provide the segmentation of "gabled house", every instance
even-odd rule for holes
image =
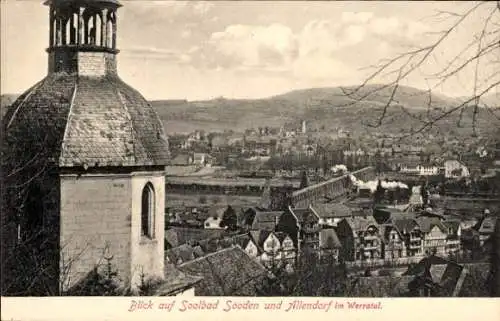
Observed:
[[[320,218],[311,206],[304,208],[293,208],[289,206],[287,212],[286,210],[282,216],[282,220],[284,216],[290,218],[290,222],[291,221],[295,220],[297,237],[297,247],[300,251],[302,247],[307,247],[315,251],[319,251],[319,236],[321,229],[319,222]],[[287,234],[293,238],[294,233],[292,229],[292,232]],[[283,231],[283,232],[287,233],[287,231]]]
[[[297,250],[291,237],[283,232],[276,232],[275,234],[280,242],[281,248],[280,247],[281,255],[281,259],[284,264],[287,271],[293,271],[293,267],[296,261],[297,254]]]
[[[400,258],[406,257],[406,251],[405,236],[401,232],[397,226],[397,225],[389,223],[389,224],[381,224],[382,246],[382,255],[384,259],[389,261]]]
[[[480,246],[483,246],[486,241],[493,235],[495,228],[496,223],[497,225],[497,218],[493,216],[485,216],[481,221],[481,222],[478,229],[479,234]]]
[[[206,167],[210,167],[212,164],[212,158],[209,154],[205,153],[194,153],[193,156],[193,164],[200,165]]]
[[[321,230],[319,235],[320,259],[325,262],[334,262],[334,263],[338,262],[341,246],[340,241],[334,228],[325,228]]]
[[[174,157],[171,161],[171,165],[178,166],[188,166],[193,164],[193,156],[189,154],[178,154],[178,155]]]
[[[461,250],[461,241],[462,229],[459,220],[447,220],[443,222],[443,223],[447,229],[447,236],[445,248],[446,253],[450,255],[459,253]]]
[[[275,231],[278,224],[282,215],[283,215],[283,211],[261,211],[255,208],[247,209],[248,215],[248,219],[252,221],[250,228],[252,230],[256,230]]]
[[[392,220],[392,224],[396,227],[402,236],[405,244],[406,250],[406,255],[409,257],[422,256],[424,252],[423,241],[424,236],[416,220],[412,218],[400,218]]]
[[[258,247],[249,233],[244,233],[246,234],[242,234],[231,237],[230,240],[231,240],[233,245],[236,245],[243,249],[249,256],[253,258],[257,258],[259,256],[260,252]]]
[[[445,178],[453,178],[468,177],[470,174],[468,168],[463,164],[457,160],[448,160],[444,162],[445,174]]]
[[[378,259],[382,258],[381,238],[380,227],[372,216],[368,216],[366,217],[353,217],[344,219],[338,223],[336,231],[342,246],[342,254],[346,261],[361,261],[373,259]]]
[[[418,217],[416,220],[421,230],[424,235],[424,253],[432,254],[445,255],[446,253],[446,243],[448,230],[441,220],[436,217]]]
[[[208,213],[208,217],[204,220],[204,225],[203,223],[204,228],[209,229],[224,229],[224,227],[221,227],[221,224],[224,213],[227,208],[226,206],[214,206],[209,209]]]
[[[259,230],[251,230],[250,234],[253,240],[256,244],[260,251],[260,262],[265,266],[269,268],[281,265],[281,245],[279,240],[275,233],[271,231]]]

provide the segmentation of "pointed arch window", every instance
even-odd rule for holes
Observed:
[[[153,239],[154,237],[154,228],[155,224],[154,220],[155,216],[155,194],[153,186],[151,183],[147,183],[143,189],[142,193],[141,224],[141,235]]]

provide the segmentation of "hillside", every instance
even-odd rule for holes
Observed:
[[[363,97],[363,101],[357,101],[345,95],[340,87],[316,88],[291,91],[283,94],[261,99],[218,99],[203,101],[171,100],[161,100],[151,101],[163,123],[168,134],[190,132],[196,129],[202,129],[208,131],[221,131],[228,130],[241,131],[245,129],[267,126],[278,127],[287,122],[297,122],[303,119],[307,120],[310,126],[325,131],[332,130],[341,127],[363,135],[367,130],[374,131],[366,124],[375,124],[391,94],[393,88],[386,88],[366,97],[366,94],[378,89],[380,85],[372,85],[365,87],[363,92],[357,93],[358,97]],[[383,124],[377,131],[388,131],[397,133],[422,126],[422,122],[417,119],[428,115],[438,115],[464,100],[433,94],[429,101],[429,92],[409,87],[400,86],[392,104],[388,110]],[[440,121],[438,128],[442,133],[453,132],[457,134],[470,134],[473,114],[471,107],[462,114],[462,127],[457,128],[458,112]],[[476,116],[478,128],[488,128],[500,126],[498,118],[500,114],[494,117],[492,109],[480,109]],[[498,94],[490,94],[483,99],[490,106],[500,106]],[[2,116],[5,110],[4,106],[13,102],[17,95],[2,95]],[[432,109],[428,107],[430,100]]]
[[[0,97],[0,119],[3,119],[4,114],[5,114],[7,107],[8,106],[12,104],[17,98],[20,95],[14,94],[2,94]]]
[[[240,131],[246,128],[264,126],[282,126],[285,122],[307,120],[312,127],[324,130],[334,129],[340,127],[346,128],[358,133],[364,133],[367,128],[366,123],[375,124],[391,94],[392,88],[386,88],[366,97],[366,93],[378,88],[376,85],[365,88],[366,91],[359,94],[363,101],[357,101],[346,96],[340,88],[316,88],[292,91],[284,94],[262,99],[248,100],[226,99],[177,103],[166,101],[152,101],[163,122],[168,133],[189,132],[195,129],[214,131],[231,130]],[[438,115],[461,103],[459,99],[433,94],[429,109],[429,95],[426,91],[400,86],[394,100],[394,104],[388,109],[384,123],[378,131],[383,130],[397,133],[422,126],[422,122],[417,119],[429,115]],[[446,118],[438,125],[441,132],[453,131],[459,134],[470,134],[473,114],[471,107],[462,114],[461,128],[457,128],[458,112]],[[498,119],[493,117],[490,110],[480,109],[476,116],[478,127],[498,126]]]

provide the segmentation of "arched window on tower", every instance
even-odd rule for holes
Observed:
[[[77,13],[73,13],[71,14],[70,25],[70,38],[69,42],[72,46],[73,45],[77,44],[77,40],[78,36],[77,37],[78,27],[78,15]]]
[[[62,45],[65,45],[70,44],[71,32],[71,21],[70,17],[65,17],[63,18],[62,41]]]
[[[100,13],[98,12],[97,12],[94,17],[94,45],[101,46],[101,44],[102,38],[101,40],[102,32],[101,34],[102,26],[102,17]]]
[[[116,49],[116,33],[117,29],[116,18],[116,14],[113,10],[111,13],[112,28],[111,33],[111,43],[110,48],[115,49]]]
[[[89,31],[88,38],[89,39],[88,44],[93,45],[97,44],[96,43],[96,16],[94,15],[89,18],[89,22],[88,31]]]
[[[155,216],[155,197],[153,185],[151,183],[147,183],[142,192],[142,203],[141,214],[141,235],[151,238],[154,238],[154,228],[155,224],[154,220]]]

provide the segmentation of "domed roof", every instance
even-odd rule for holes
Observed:
[[[152,107],[141,94],[126,84],[121,79],[114,75],[103,77],[86,77],[61,73],[53,73],[22,94],[9,109],[4,118],[6,129],[5,140],[12,152],[26,159],[42,154],[51,163],[60,167],[78,167],[133,166],[166,165],[169,159],[169,146],[160,120]]]

